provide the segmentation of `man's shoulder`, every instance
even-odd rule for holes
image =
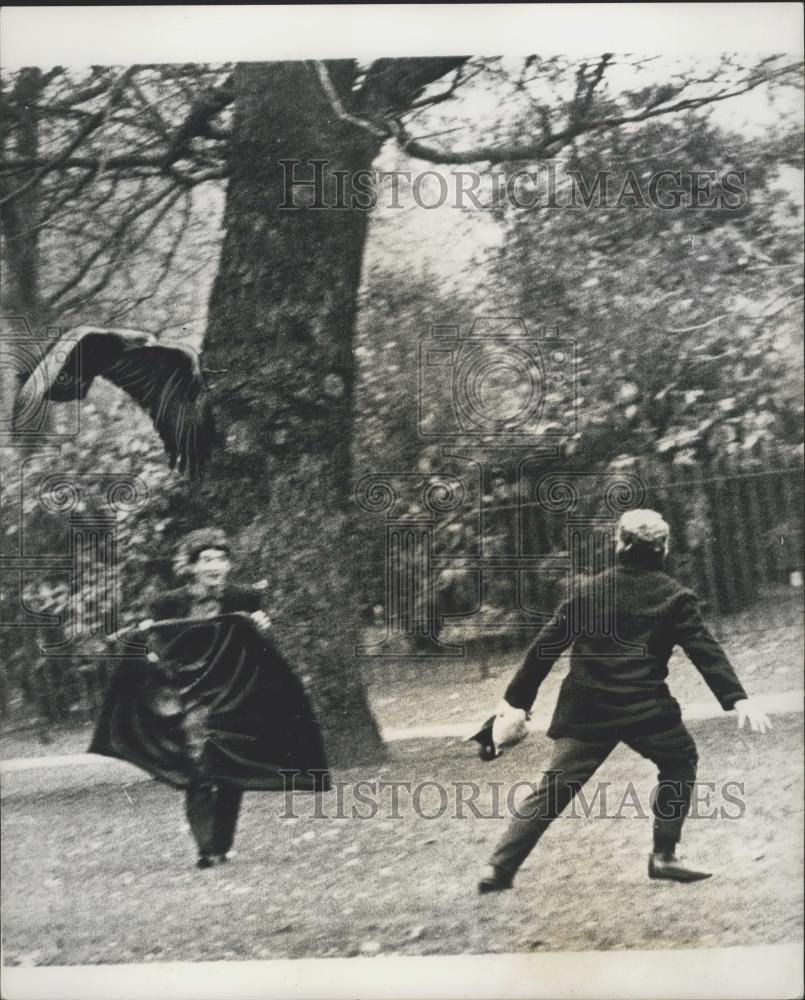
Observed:
[[[681,602],[697,601],[696,595],[672,575],[660,568],[644,568],[636,572],[628,567],[617,567],[609,572],[614,573],[615,592],[619,595],[616,599],[631,608],[652,608],[658,611],[662,609],[670,610]]]
[[[617,575],[618,579],[633,579],[637,585],[658,587],[670,591],[682,592],[686,589],[681,582],[664,568],[654,567],[641,567],[637,568],[620,564],[604,572]]]

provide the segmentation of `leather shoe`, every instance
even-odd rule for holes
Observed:
[[[494,865],[488,865],[484,870],[478,884],[478,890],[479,894],[484,894],[509,889],[512,887],[512,876],[508,875],[500,868]]]
[[[712,873],[691,868],[674,854],[655,852],[649,856],[648,871],[649,877],[653,879],[663,879],[681,882],[691,882],[703,880],[711,877]]]
[[[208,869],[224,863],[228,861],[227,855],[223,854],[218,855],[201,855],[197,861],[196,866],[199,869]]]

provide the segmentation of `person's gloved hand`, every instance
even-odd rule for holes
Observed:
[[[525,710],[514,708],[504,699],[497,705],[492,731],[492,737],[495,747],[500,749],[514,745],[524,739],[528,733],[526,722],[528,715]]]
[[[264,611],[259,610],[252,613],[251,617],[259,631],[264,631],[271,627],[271,623],[270,619]]]

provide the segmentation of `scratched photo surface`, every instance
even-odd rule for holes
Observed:
[[[802,939],[803,262],[802,59],[796,31],[787,49],[741,51],[590,40],[559,52],[528,31],[509,55],[378,55],[154,60],[146,41],[128,62],[62,56],[32,64],[9,57],[2,70],[0,393],[0,713],[3,962],[6,970],[186,963],[324,959],[391,961],[426,956],[543,956],[572,966],[576,954],[719,952],[707,990],[729,989],[730,954],[779,968]],[[476,995],[531,995],[531,985],[502,975]],[[595,966],[579,966],[575,996],[597,996]]]

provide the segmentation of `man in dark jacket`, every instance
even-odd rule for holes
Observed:
[[[294,791],[321,791],[329,788],[329,774],[317,724],[302,686],[265,631],[271,623],[260,608],[261,594],[255,587],[230,586],[227,581],[231,565],[226,537],[219,529],[200,529],[187,536],[179,547],[176,569],[189,577],[188,585],[161,595],[152,605],[153,618],[141,622],[137,628],[147,634],[153,671],[144,670],[148,663],[122,664],[110,687],[90,751],[130,760],[169,784],[185,790],[186,815],[199,852],[198,868],[209,868],[224,862],[232,845],[244,789],[283,790],[291,774]],[[259,638],[241,616],[245,612],[263,634]]]
[[[151,609],[155,620],[178,618],[208,618],[237,611],[249,612],[261,630],[269,627],[269,620],[261,608],[261,595],[255,588],[229,585],[226,580],[231,570],[230,549],[224,533],[218,529],[198,529],[187,536],[180,544],[177,557],[178,569],[191,577],[187,585],[163,594],[154,601]],[[186,816],[199,850],[198,868],[208,868],[226,861],[233,842],[243,794],[237,785],[209,780],[203,771],[185,793]],[[204,710],[186,713],[183,726],[190,757],[198,758],[202,751],[205,732]],[[150,619],[139,625],[145,631],[154,621]]]
[[[676,644],[683,648],[725,710],[737,708],[739,728],[748,720],[753,731],[764,732],[771,726],[765,714],[746,695],[725,653],[702,620],[696,597],[663,571],[669,532],[667,523],[653,510],[636,510],[625,513],[618,526],[617,566],[599,575],[562,605],[534,643],[498,707],[491,734],[495,748],[516,743],[526,735],[525,722],[542,681],[560,655],[572,645],[570,672],[563,681],[548,735],[556,741],[552,759],[538,787],[518,807],[479,882],[480,893],[509,888],[516,872],[547,828],[621,741],[658,766],[658,784],[654,802],[654,847],[649,859],[649,877],[686,882],[707,878],[709,874],[689,867],[675,854],[696,778],[697,748],[683,722],[679,706],[666,685],[669,657]]]

